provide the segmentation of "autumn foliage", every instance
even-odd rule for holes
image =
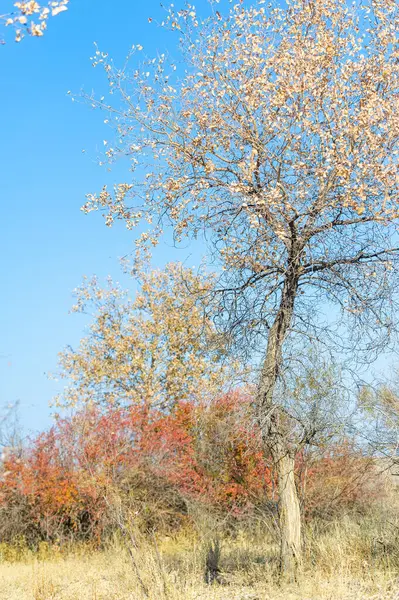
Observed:
[[[85,100],[107,114],[106,122],[114,125],[114,139],[106,142],[106,157],[111,163],[123,156],[131,165],[125,181],[87,196],[83,212],[101,211],[107,226],[122,220],[128,229],[150,227],[136,236],[139,263],[160,241],[167,226],[176,240],[188,242],[202,238],[207,246],[208,264],[220,269],[215,293],[216,319],[236,357],[239,352],[251,363],[260,359],[256,404],[263,440],[278,472],[282,573],[294,581],[302,562],[301,510],[294,479],[295,457],[290,433],[283,426],[287,413],[296,420],[299,401],[290,405],[287,393],[279,394],[305,346],[321,340],[333,355],[369,365],[392,341],[398,310],[398,251],[397,241],[399,178],[398,44],[399,6],[397,0],[367,0],[351,3],[346,0],[292,0],[273,2],[239,0],[205,17],[189,3],[182,10],[171,5],[162,25],[176,32],[180,40],[178,61],[165,53],[140,59],[141,45],[134,46],[120,69],[106,54],[97,50],[92,64],[104,69],[112,99],[88,93]],[[301,424],[301,436],[295,447],[313,442],[315,427]]]
[[[171,526],[185,518],[189,501],[205,503],[216,511],[231,512],[237,516],[243,515],[270,490],[271,474],[257,445],[257,433],[251,432],[247,396],[235,392],[219,399],[213,406],[198,406],[183,402],[170,414],[140,408],[99,410],[90,407],[69,418],[59,418],[51,430],[33,439],[21,455],[12,454],[4,460],[0,491],[0,510],[9,512],[13,507],[19,516],[2,535],[3,539],[21,533],[33,541],[37,539],[93,538],[99,540],[112,526],[108,517],[108,496],[116,490],[129,495],[139,522],[147,526]]]
[[[61,377],[69,383],[55,403],[73,410],[70,416],[57,416],[52,428],[32,439],[21,449],[11,449],[3,455],[0,476],[0,540],[9,541],[22,537],[33,547],[42,540],[57,542],[88,540],[99,545],[119,527],[117,510],[143,530],[174,530],[193,521],[200,511],[222,517],[225,525],[261,517],[275,524],[277,515],[276,466],[261,442],[262,436],[253,409],[255,391],[251,386],[234,389],[231,383],[236,372],[247,373],[224,359],[224,351],[212,321],[208,316],[199,292],[209,289],[212,279],[200,277],[178,264],[169,264],[164,271],[142,272],[139,278],[140,290],[132,301],[111,280],[104,290],[95,279],[87,281],[76,292],[75,312],[92,310],[93,320],[77,349],[68,348],[60,354]],[[318,515],[329,516],[338,510],[352,509],[373,496],[368,482],[369,464],[348,441],[331,443],[323,450],[321,439],[314,453],[305,445],[296,452],[296,480],[306,519]],[[302,382],[310,394],[301,393],[301,397],[314,407],[321,396],[334,400],[314,376]],[[329,381],[328,372],[322,371],[324,384]],[[313,425],[318,421],[313,410]]]
[[[186,402],[179,403],[173,412],[168,413],[136,407],[108,409],[102,412],[97,408],[87,408],[68,418],[59,418],[50,430],[31,440],[23,452],[11,454],[4,460],[0,485],[0,531],[2,539],[11,541],[22,534],[31,546],[44,539],[55,542],[90,540],[99,545],[114,529],[109,503],[116,493],[126,501],[138,525],[145,529],[175,529],[190,521],[190,505],[198,505],[237,522],[254,517],[259,511],[274,510],[274,475],[259,446],[258,432],[252,421],[249,394],[237,391],[222,396],[210,405],[196,405]],[[365,495],[368,500],[366,463],[347,443],[320,458],[297,456],[298,485],[303,489],[307,517],[317,514],[330,514],[339,509],[352,507]]]

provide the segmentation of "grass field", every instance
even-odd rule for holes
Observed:
[[[117,541],[103,551],[91,551],[82,547],[64,554],[53,549],[42,548],[38,556],[28,552],[21,556],[12,556],[3,551],[3,558],[0,564],[0,600],[143,600],[147,598],[154,600],[352,600],[399,600],[399,563],[396,542],[395,524],[388,530],[385,517],[376,515],[359,521],[345,519],[331,523],[322,532],[308,529],[304,570],[297,584],[279,585],[277,574],[277,546],[267,535],[252,536],[240,535],[222,542],[222,561],[223,585],[205,585],[203,572],[204,556],[204,543],[195,536],[181,535],[171,538],[159,538],[157,542],[142,539],[132,553]]]
[[[8,600],[132,600],[145,598],[136,579],[131,573],[128,564],[120,562],[118,557],[107,554],[78,559],[72,558],[56,562],[4,565],[0,566],[0,599]],[[155,600],[171,599],[206,600],[273,600],[305,600],[365,599],[392,600],[399,597],[397,579],[385,573],[365,573],[356,577],[342,571],[326,579],[320,576],[306,576],[298,586],[286,586],[279,588],[274,584],[259,581],[250,583],[250,577],[244,577],[248,583],[240,583],[238,576],[230,585],[208,587],[202,583],[200,578],[188,573],[177,582],[171,573],[167,579],[169,588],[164,592],[162,582],[157,578],[152,578],[148,597]]]

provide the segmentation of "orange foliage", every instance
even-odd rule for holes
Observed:
[[[250,516],[255,507],[265,507],[265,499],[272,499],[272,473],[263,455],[256,426],[252,421],[249,396],[239,391],[222,396],[210,405],[197,405],[186,402],[178,403],[172,413],[140,407],[107,409],[87,408],[69,418],[58,418],[54,427],[31,441],[22,456],[11,455],[3,462],[3,475],[0,479],[0,507],[8,513],[19,506],[18,519],[26,524],[22,530],[32,544],[39,540],[92,539],[99,543],[113,526],[109,515],[108,496],[111,491],[129,492],[137,506],[137,511],[147,513],[152,506],[156,514],[144,523],[164,522],[159,514],[167,515],[173,528],[187,516],[187,503],[194,501],[222,514],[238,519]],[[357,507],[369,501],[376,492],[370,472],[372,465],[348,442],[335,445],[323,454],[300,453],[297,458],[297,478],[307,517],[331,515],[345,508]],[[11,539],[15,529],[1,533],[3,539]]]
[[[25,518],[35,525],[35,531],[40,538],[53,539],[66,537],[100,539],[109,524],[107,517],[107,494],[110,489],[121,488],[136,475],[134,493],[144,493],[144,498],[151,503],[151,486],[155,481],[166,489],[173,488],[185,503],[191,499],[204,503],[220,511],[227,511],[238,517],[245,514],[258,501],[268,494],[270,486],[270,472],[257,445],[257,433],[250,419],[249,398],[237,392],[222,397],[210,406],[198,406],[184,402],[178,404],[173,412],[169,413],[137,407],[110,409],[103,413],[97,408],[86,409],[69,418],[58,418],[55,427],[31,441],[22,458],[12,455],[4,462],[0,488],[0,505],[6,506],[16,502],[23,502],[28,508]],[[137,485],[149,486],[148,490],[138,490]]]

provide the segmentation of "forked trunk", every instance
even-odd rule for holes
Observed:
[[[279,520],[281,540],[280,551],[280,567],[282,576],[289,581],[295,581],[297,574],[302,562],[302,555],[301,520],[300,507],[294,475],[294,458],[286,454],[276,464],[278,479],[279,503]]]

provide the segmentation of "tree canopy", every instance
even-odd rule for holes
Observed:
[[[134,300],[130,300],[120,288],[110,280],[106,288],[101,287],[95,278],[86,281],[76,292],[75,312],[92,312],[94,318],[87,336],[82,339],[77,349],[68,348],[60,354],[61,377],[68,379],[70,384],[65,390],[59,402],[67,405],[140,406],[145,408],[172,409],[177,402],[201,400],[220,394],[227,383],[228,367],[223,365],[223,352],[215,342],[215,331],[210,319],[205,318],[194,289],[211,285],[211,281],[197,276],[193,271],[178,264],[169,264],[164,271],[156,270],[141,274],[139,281],[140,287]],[[187,294],[187,285],[192,292]]]

